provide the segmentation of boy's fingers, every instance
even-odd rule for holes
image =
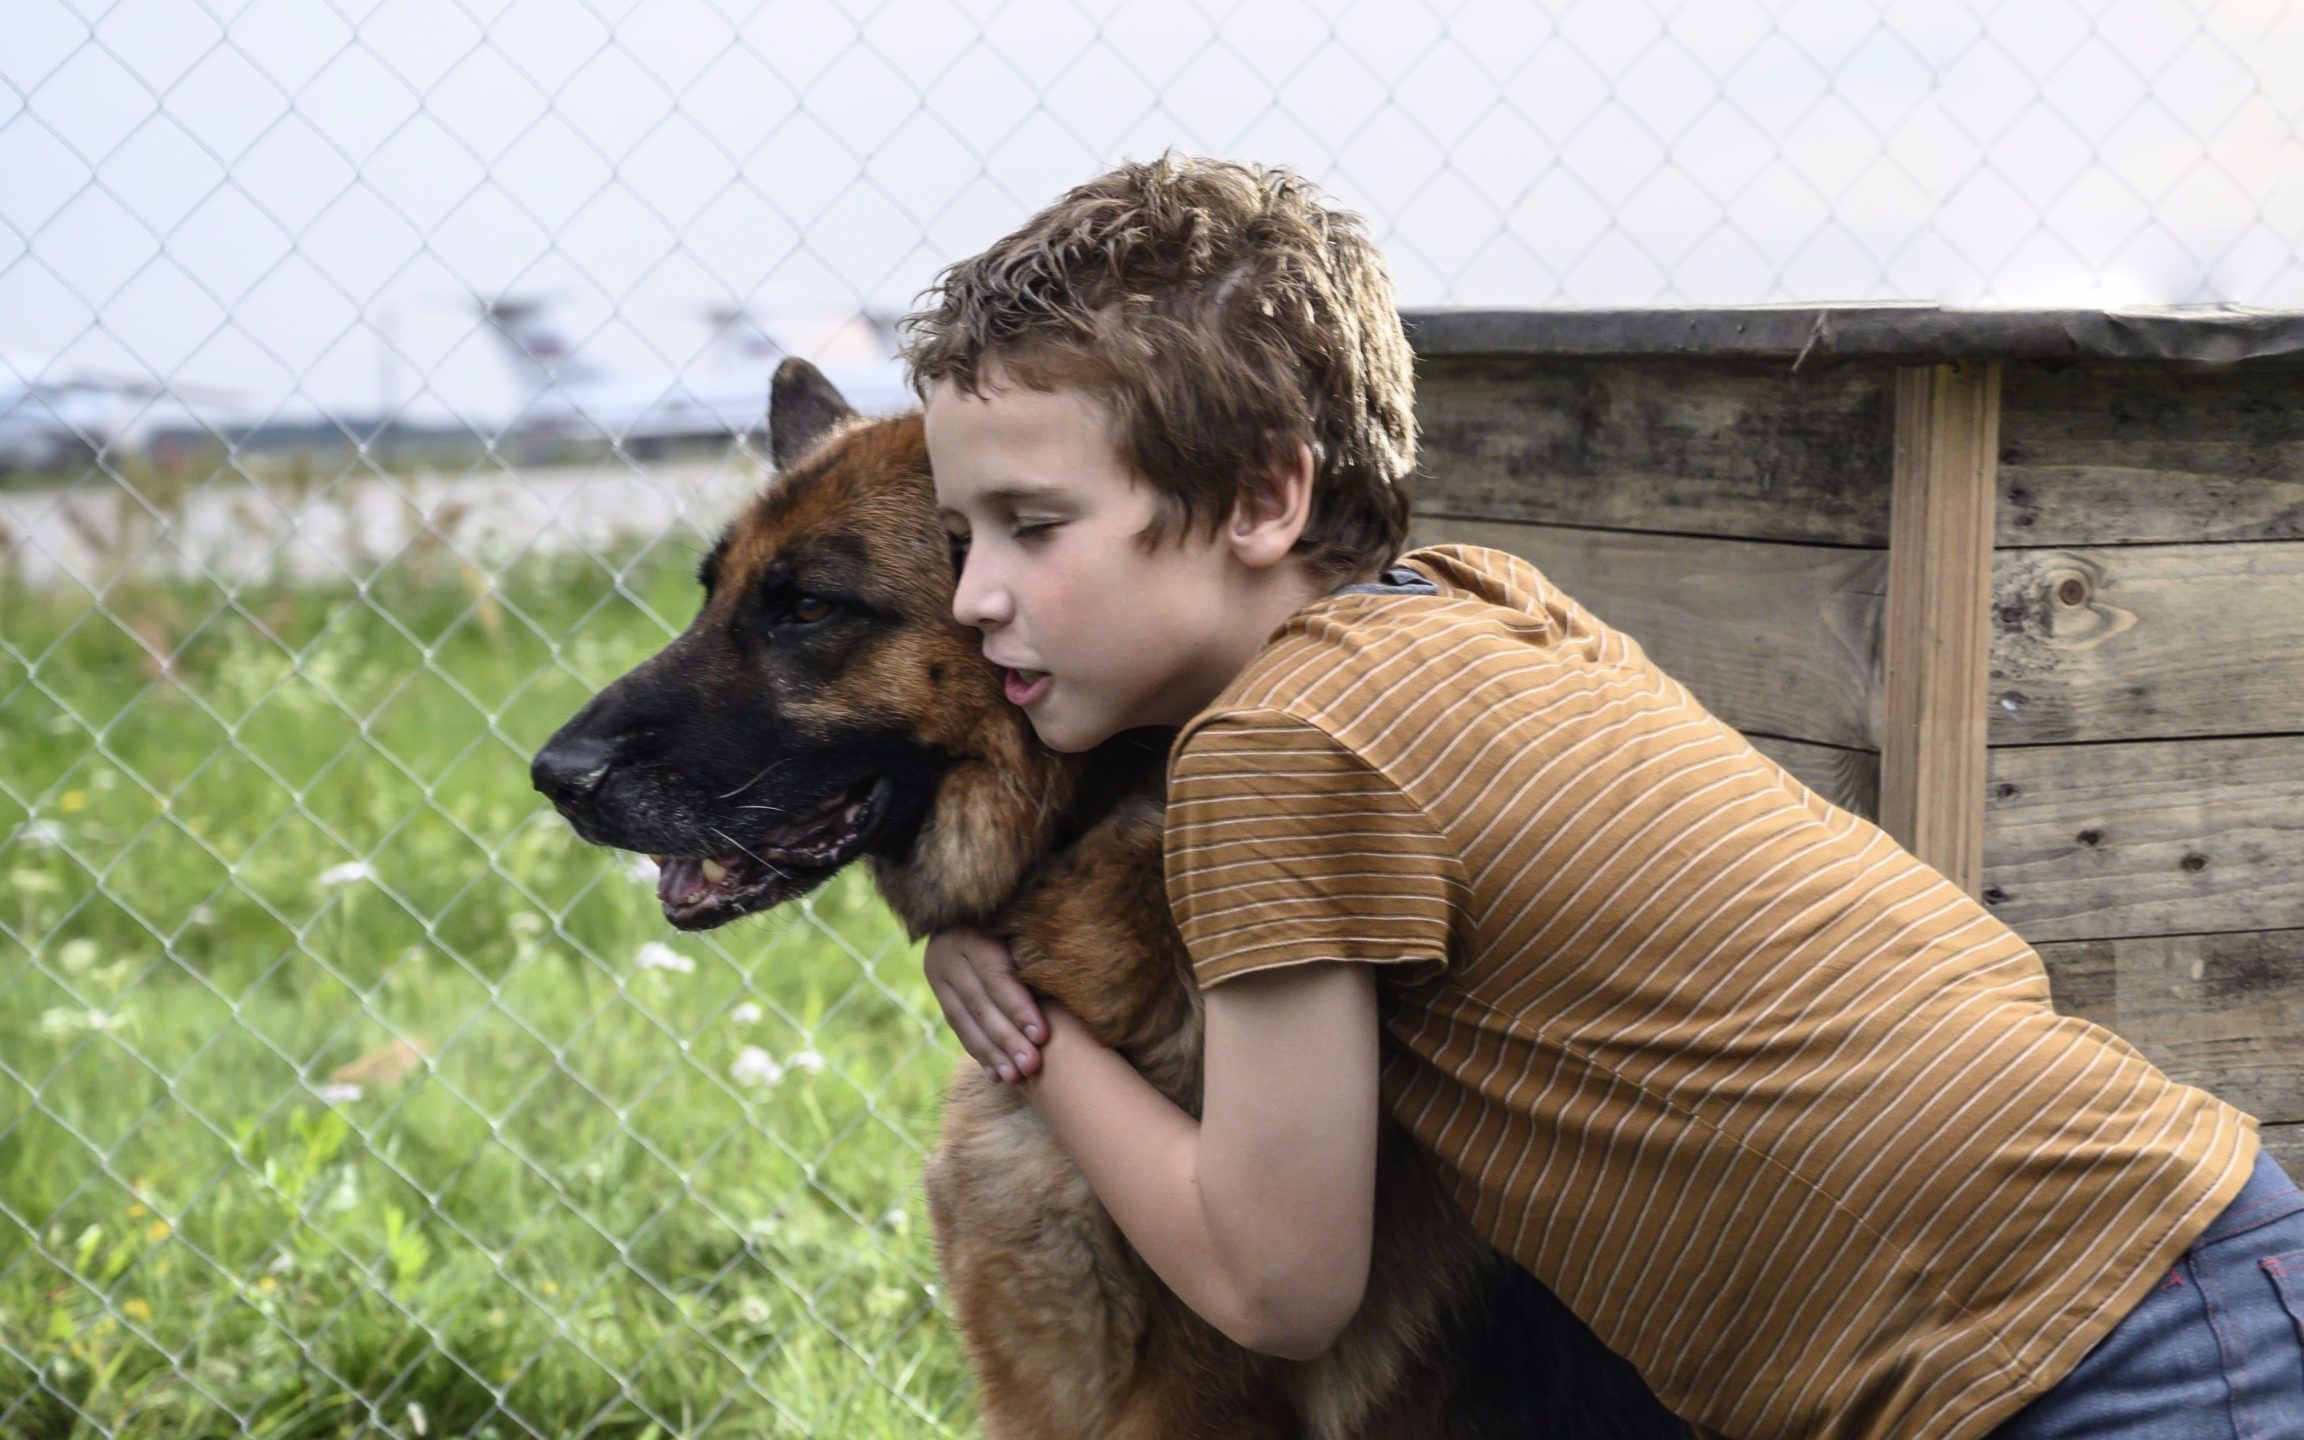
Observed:
[[[987,1003],[996,1006],[1007,1026],[1029,1044],[1035,1044],[1046,1035],[1045,1022],[1028,987],[1017,978],[1012,954],[997,937],[980,932],[967,932],[964,954],[968,968],[983,990]]]
[[[1046,1033],[1045,1026],[1031,991],[1010,973],[994,977],[987,986],[988,998],[995,1003],[1022,1040],[1036,1044]]]
[[[1020,1009],[1035,1016],[1029,991],[1009,975],[998,973],[988,974],[971,966],[954,979],[954,988],[969,1010],[977,1025],[1001,1058],[994,1063],[1015,1063],[1019,1053],[1027,1053],[1034,1047],[1013,1015]]]
[[[1026,1062],[1023,1058],[1031,1055],[1035,1048],[1014,1025],[1007,1014],[986,995],[980,993],[980,1005],[972,1017],[980,1031],[991,1044],[996,1058],[991,1062],[996,1066],[1014,1066]]]
[[[999,1048],[984,1035],[972,1016],[963,1011],[947,1018],[965,1052],[981,1067],[989,1072],[996,1071],[1000,1055]]]
[[[1036,1049],[1011,1027],[1007,1018],[979,985],[970,985],[971,974],[936,989],[948,1023],[972,1059],[1004,1081],[1018,1078],[1019,1073],[1032,1073],[1025,1065],[1037,1066]]]
[[[980,932],[957,929],[943,932],[931,940],[927,966],[930,983],[947,1022],[971,1058],[1000,1079],[1011,1082],[1036,1072],[1039,1065],[1038,1040],[1048,1032],[1030,990],[1015,978],[1012,958],[998,938]]]
[[[931,988],[937,999],[947,1026],[961,1043],[965,1052],[980,1065],[988,1069],[994,1068],[1001,1053],[1000,1046],[987,1037],[977,1022],[975,1012],[957,982],[931,982]]]

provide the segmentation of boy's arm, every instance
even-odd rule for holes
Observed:
[[[1369,965],[1337,962],[1300,964],[1238,977],[1207,992],[1203,1116],[1198,1122],[1158,1093],[1117,1053],[1101,1046],[1061,1007],[1044,1008],[1051,1032],[1026,1091],[1126,1235],[1163,1281],[1199,1315],[1247,1348],[1301,1360],[1326,1350],[1359,1306],[1369,1269],[1378,1125],[1378,1022],[1374,980]]]

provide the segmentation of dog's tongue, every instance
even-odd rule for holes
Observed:
[[[705,862],[696,858],[673,858],[663,861],[658,879],[658,894],[661,905],[684,909],[698,904],[717,888],[717,883],[704,875],[702,867]]]

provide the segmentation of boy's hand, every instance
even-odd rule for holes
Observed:
[[[993,1078],[1016,1084],[1039,1069],[1040,1045],[1047,1037],[1046,1023],[1029,990],[1016,978],[1015,965],[1005,944],[989,933],[956,926],[933,934],[924,950],[923,969],[948,1023],[969,1055]]]

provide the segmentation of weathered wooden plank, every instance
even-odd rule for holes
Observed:
[[[2170,363],[2294,365],[2304,362],[2304,319],[2295,312],[2231,306],[2126,307],[2119,310],[1940,306],[1921,301],[1624,308],[1407,308],[1400,313],[1419,353],[1468,355],[1735,356],[1787,364],[1826,365],[1860,362],[1914,364],[1966,359],[2125,360]]]
[[[1973,896],[1981,889],[1988,666],[2000,366],[1973,362],[1899,370],[1888,595],[1885,616],[1880,814],[1882,826],[1911,852]]]
[[[1418,509],[1438,515],[1708,535],[1882,546],[1887,541],[1892,416],[1889,370],[1866,367],[1796,375],[1785,366],[1692,361],[1630,361],[1444,357],[1419,362],[1418,418],[1422,435]]]
[[[2085,1017],[2119,1033],[2173,1078],[2202,1087],[2265,1121],[2304,1122],[2304,929],[2272,932],[2188,935],[2085,941],[2039,946],[2058,1011]]]
[[[2304,921],[2304,734],[2255,738],[1992,749],[1986,790],[1984,899],[2000,917],[2032,941],[2300,928]]]
[[[1759,734],[1747,734],[1748,741],[1805,785],[1835,805],[1871,820],[1877,817],[1880,762],[1877,752],[1843,748]]]
[[[1522,555],[1603,620],[1630,635],[1718,716],[1740,730],[1858,749],[1876,749],[1878,651],[1886,559],[1883,551],[1626,533],[1419,516],[1414,526],[1416,542],[1480,544]]]
[[[1990,740],[1997,744],[2248,734],[2304,730],[2304,543],[2245,543],[2000,551],[1995,561]]]
[[[2002,426],[1998,544],[2014,546],[2304,539],[2304,369],[2194,369],[2112,364],[2060,367],[2012,362],[2006,369]]]

